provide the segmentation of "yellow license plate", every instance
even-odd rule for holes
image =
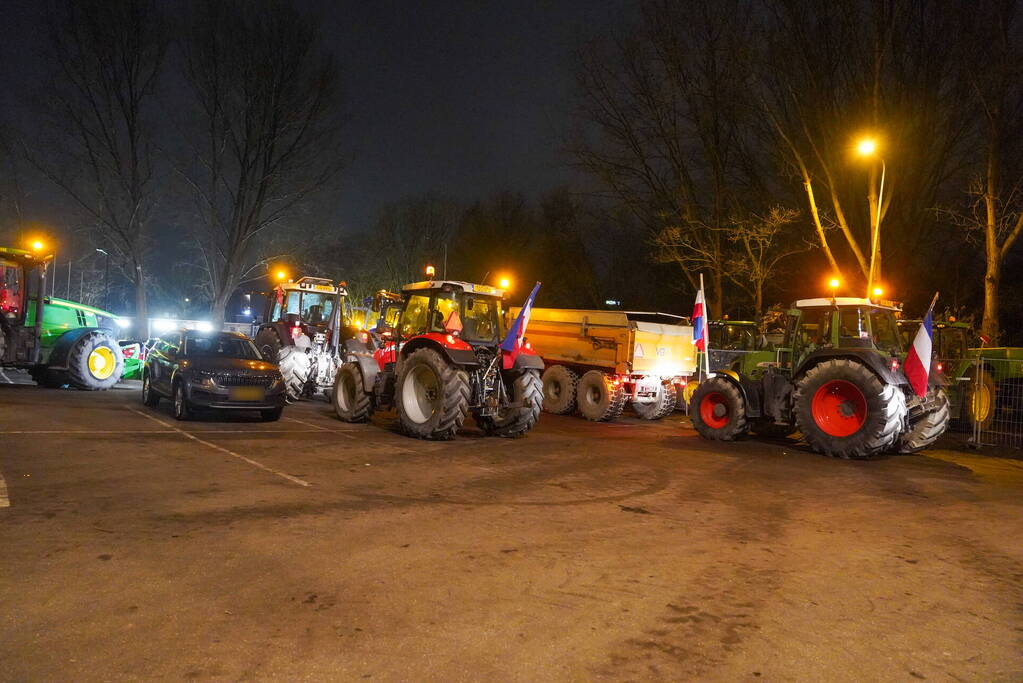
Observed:
[[[229,394],[231,400],[236,401],[260,401],[265,399],[265,389],[257,386],[242,386],[231,388]]]

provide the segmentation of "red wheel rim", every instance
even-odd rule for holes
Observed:
[[[729,422],[730,417],[730,413],[726,398],[722,393],[716,392],[710,392],[703,397],[699,407],[701,420],[709,427],[715,429],[720,429],[726,427]]]
[[[857,432],[865,424],[867,413],[867,403],[862,391],[853,383],[842,380],[832,380],[822,385],[813,396],[811,408],[813,417],[817,426],[828,435],[836,437],[847,437]]]

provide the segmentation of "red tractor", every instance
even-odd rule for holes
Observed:
[[[338,372],[332,398],[338,417],[347,422],[367,422],[375,410],[396,407],[403,432],[415,438],[441,440],[454,438],[469,413],[486,434],[511,438],[528,432],[538,421],[544,394],[540,377],[544,363],[519,332],[520,320],[513,325],[515,333],[502,336],[502,302],[505,292],[491,286],[443,280],[413,283],[404,287],[399,299],[384,292],[376,297],[373,308],[381,313],[375,334],[361,333],[360,344],[347,344],[347,359]]]

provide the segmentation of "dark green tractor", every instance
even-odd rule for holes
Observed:
[[[0,246],[0,367],[26,368],[37,383],[53,387],[69,384],[79,389],[90,390],[109,389],[121,379],[125,360],[116,336],[117,316],[90,306],[46,295],[46,272],[50,257],[40,257],[29,251]]]
[[[781,345],[773,350],[765,349],[744,354],[738,367],[724,370],[702,383],[693,395],[691,415],[697,431],[706,438],[728,441],[745,436],[749,431],[766,436],[786,436],[798,431],[814,451],[841,458],[868,458],[888,452],[916,452],[932,444],[945,431],[949,417],[948,399],[940,373],[930,373],[930,387],[924,399],[915,395],[901,369],[905,356],[896,321],[896,307],[860,298],[840,297],[800,300],[787,312],[787,328]]]
[[[951,320],[934,323],[933,357],[948,381],[952,415],[970,426],[989,427],[994,420],[996,411],[999,407],[999,390],[1008,397],[1020,395],[1019,390],[1003,391],[1011,387],[1019,387],[1023,382],[1023,347],[988,347],[970,323]],[[904,344],[908,346],[920,325],[920,320],[899,320],[899,326]],[[1001,408],[1005,408],[1007,399],[1002,401]]]

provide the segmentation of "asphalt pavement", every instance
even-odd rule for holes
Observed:
[[[488,439],[470,427],[453,442],[422,442],[399,435],[393,414],[380,414],[367,426],[339,423],[323,401],[289,406],[281,422],[265,423],[246,417],[175,422],[165,401],[155,409],[142,407],[137,382],[99,393],[37,388],[9,371],[0,389],[0,680],[206,679],[512,681],[587,680],[1023,680],[1023,463],[1018,452],[935,450],[869,462],[836,461],[812,453],[793,440],[714,444],[700,439],[680,413],[657,424],[627,417],[610,425],[545,414],[536,430],[519,440]]]

